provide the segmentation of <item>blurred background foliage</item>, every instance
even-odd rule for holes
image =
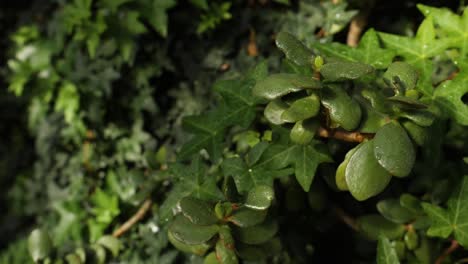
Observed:
[[[359,11],[368,12],[368,25],[380,31],[412,36],[423,17],[416,8],[416,1],[352,0],[348,2],[268,0],[229,1],[221,0],[19,0],[0,2],[0,132],[2,139],[0,146],[0,205],[2,214],[0,218],[0,263],[31,263],[25,240],[34,227],[41,226],[49,231],[60,255],[86,245],[96,245],[104,235],[109,234],[132,216],[148,196],[153,198],[151,213],[121,238],[122,246],[117,259],[123,263],[190,263],[202,260],[177,252],[168,243],[164,225],[159,216],[159,209],[173,183],[165,169],[168,163],[175,160],[175,153],[189,138],[180,126],[183,117],[200,113],[214,105],[218,97],[210,89],[216,80],[240,76],[266,58],[271,69],[279,69],[281,53],[274,46],[274,35],[282,30],[290,31],[308,45],[320,38],[320,42],[345,41],[348,22]],[[320,242],[312,259],[319,262],[340,263],[344,260],[369,261],[369,250],[364,244],[358,255],[347,243],[350,232],[345,226],[334,223],[338,227],[313,239]],[[434,6],[447,6],[456,11],[464,3],[433,0],[419,2]],[[302,230],[292,230],[288,233],[292,255],[302,255],[294,251],[294,245],[305,238],[294,239]],[[237,135],[237,148],[256,138],[251,133]],[[297,257],[304,262],[311,256]],[[332,249],[342,251],[338,256]]]

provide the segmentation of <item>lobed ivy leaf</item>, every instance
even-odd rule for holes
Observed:
[[[460,124],[466,126],[468,125],[468,105],[461,99],[468,94],[468,87],[466,84],[468,80],[468,63],[459,63],[461,70],[454,79],[445,81],[439,85],[436,89],[434,93],[433,98],[438,105],[454,120]]]
[[[468,176],[464,176],[461,180],[461,182],[448,201],[446,209],[439,206],[428,203],[423,203],[422,205],[424,210],[428,215],[432,222],[430,227],[427,231],[427,235],[446,238],[451,234],[454,233],[456,239],[463,247],[468,248]]]
[[[431,78],[433,70],[433,66],[431,58],[444,52],[451,44],[451,39],[436,39],[435,30],[433,23],[432,17],[427,17],[420,26],[414,38],[379,32],[379,35],[385,46],[395,51],[397,55],[401,56],[406,60],[404,61],[415,67],[418,71],[420,79],[416,88],[425,95],[430,96],[432,95],[433,91]]]
[[[441,37],[445,38],[449,38],[451,42],[451,46],[459,48],[461,53],[462,57],[466,57],[468,54],[468,36],[466,33],[468,30],[468,7],[465,7],[462,17],[456,14],[448,8],[438,8],[427,6],[422,4],[418,4],[417,7],[422,12],[424,16],[433,18],[434,24],[438,26],[443,34]]]
[[[394,50],[384,49],[380,47],[379,40],[376,31],[373,29],[368,29],[359,42],[358,48],[354,48],[340,43],[322,44],[318,42],[314,43],[314,47],[324,54],[326,55],[353,62],[361,62],[372,66],[377,69],[385,69],[392,61],[395,55]]]
[[[397,255],[395,248],[391,244],[389,239],[383,235],[379,236],[377,251],[377,264],[399,264],[400,262]]]

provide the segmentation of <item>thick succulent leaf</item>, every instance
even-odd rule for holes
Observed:
[[[401,205],[399,200],[395,199],[387,199],[385,200],[379,201],[376,206],[381,215],[385,217],[387,219],[393,222],[398,223],[404,223],[408,222],[417,216],[411,211]]]
[[[288,59],[299,65],[311,65],[313,60],[312,51],[306,47],[303,43],[294,36],[287,32],[283,31],[278,33],[276,37],[276,44],[279,49],[283,51]]]
[[[396,105],[401,108],[406,109],[422,109],[427,108],[427,105],[422,103],[419,101],[418,100],[407,97],[401,96],[395,96],[386,98],[388,100],[395,105]]]
[[[405,62],[398,61],[392,63],[385,72],[383,76],[384,80],[388,83],[394,88],[399,89],[399,91],[403,92],[407,90],[414,89],[416,86],[418,78],[418,74],[415,68],[414,68],[409,64]]]
[[[373,214],[369,215],[362,216],[357,219],[360,230],[366,237],[372,240],[378,240],[379,236],[383,235],[391,239],[397,239],[403,236],[405,230],[405,226],[401,224],[394,223],[390,221],[379,215]]]
[[[267,214],[267,210],[256,210],[245,207],[242,207],[236,211],[227,219],[231,222],[240,227],[247,227],[254,226],[264,221]]]
[[[365,200],[382,192],[389,183],[391,178],[390,173],[380,166],[374,155],[374,142],[372,141],[363,142],[361,147],[352,155],[346,168],[346,184],[353,197],[360,201]]]
[[[448,208],[446,209],[440,207],[429,203],[423,203],[422,205],[432,222],[430,227],[426,233],[430,236],[434,236],[446,238],[453,232],[457,241],[464,247],[468,247],[468,176],[464,176],[456,190],[449,199],[447,203]]]
[[[411,171],[415,161],[416,155],[414,147],[405,130],[400,125],[395,122],[389,122],[377,131],[374,140],[374,151],[375,157],[380,165],[393,175],[399,177],[406,177]]]
[[[303,89],[316,89],[321,88],[321,82],[311,77],[295,74],[278,73],[271,75],[264,79],[256,83],[255,87],[253,89],[253,94],[258,97],[263,99],[272,100],[280,97],[290,93],[299,91]]]
[[[326,63],[321,67],[320,72],[323,77],[325,81],[331,81],[352,80],[357,79],[366,75],[374,71],[373,67],[367,64],[355,62],[341,61],[332,61],[327,63]]]
[[[325,44],[321,44],[318,42],[314,43],[314,47],[326,55],[349,61],[366,63],[378,69],[385,69],[392,61],[395,55],[395,52],[391,50],[381,48],[379,42],[377,34],[374,29],[369,29],[363,36],[359,43],[358,47],[354,48],[340,43]]]
[[[304,120],[315,116],[318,114],[320,107],[320,100],[318,96],[314,94],[300,99],[295,101],[282,113],[281,118],[284,122],[294,123],[295,122]]]
[[[242,242],[246,244],[252,245],[256,245],[264,243],[270,240],[276,233],[278,229],[278,225],[274,220],[269,220],[262,224],[245,228],[237,228],[235,233],[237,238]]]
[[[343,162],[339,165],[336,171],[335,176],[336,185],[338,189],[344,191],[349,190],[349,189],[346,182],[346,169],[349,163],[350,159],[357,150],[358,148],[362,146],[362,144],[360,144],[348,151]]]
[[[279,99],[276,99],[268,103],[264,110],[264,115],[267,120],[271,123],[275,125],[280,125],[285,123],[285,122],[282,118],[282,114],[288,109],[288,105]]]
[[[319,126],[319,125],[318,121],[314,120],[303,120],[305,121],[300,121],[296,122],[292,129],[290,133],[290,138],[293,143],[300,144],[302,145],[309,144],[312,140]]]
[[[28,238],[28,249],[31,256],[33,260],[37,263],[41,260],[46,259],[44,258],[48,257],[52,250],[53,245],[50,237],[46,230],[39,229],[34,229],[31,233]]]
[[[200,225],[211,225],[217,223],[218,220],[214,212],[214,205],[205,201],[189,196],[182,198],[180,202],[179,202],[181,210],[184,216],[190,220],[193,224]]]
[[[328,111],[329,116],[332,121],[346,130],[350,131],[357,128],[361,120],[362,113],[361,108],[358,102],[349,96],[345,90],[340,87],[334,86],[329,87],[325,87],[322,91],[322,104]]]
[[[218,233],[219,227],[216,225],[202,226],[193,224],[190,220],[183,215],[179,214],[173,220],[169,227],[169,231],[175,239],[185,244],[190,245],[196,245],[204,243],[211,239],[214,235]]]
[[[246,207],[257,210],[264,210],[270,207],[271,204],[274,198],[274,191],[272,187],[264,185],[261,185],[257,186],[248,193],[247,198],[244,204]]]
[[[397,253],[395,249],[390,242],[388,238],[383,235],[379,236],[377,251],[377,264],[399,264],[400,262],[398,258]]]

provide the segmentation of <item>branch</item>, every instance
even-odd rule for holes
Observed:
[[[359,231],[359,226],[356,220],[344,212],[344,210],[338,207],[333,207],[333,211],[340,219],[341,220],[352,229],[357,232]]]
[[[446,257],[447,257],[457,249],[461,246],[459,244],[456,240],[452,240],[450,246],[439,256],[435,262],[435,264],[442,264]]]
[[[366,15],[362,14],[358,14],[358,15],[354,17],[351,21],[347,37],[347,45],[353,47],[357,47],[361,35],[367,23],[367,20]]]
[[[258,48],[256,42],[256,34],[254,30],[252,29],[251,28],[249,35],[249,41],[247,47],[247,52],[250,57],[254,57],[258,56]]]
[[[351,132],[342,131],[336,130],[329,130],[325,128],[321,127],[318,130],[318,134],[320,137],[327,138],[333,138],[344,141],[351,142],[362,142],[367,139],[372,139],[374,136],[374,134],[367,133]]]
[[[129,219],[120,227],[115,231],[114,231],[112,235],[117,238],[119,237],[129,230],[130,228],[144,217],[151,207],[153,201],[149,198],[144,201],[144,202],[135,214]]]

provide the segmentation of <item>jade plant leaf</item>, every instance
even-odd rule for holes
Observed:
[[[262,224],[245,228],[237,228],[235,233],[237,238],[243,243],[251,245],[256,245],[264,243],[270,240],[276,233],[278,229],[278,225],[274,220],[269,220]]]
[[[304,145],[310,143],[312,140],[319,126],[319,123],[315,120],[302,120],[304,121],[299,121],[295,123],[295,124],[291,130],[290,134],[290,138],[293,143]]]
[[[363,235],[372,240],[378,240],[379,236],[383,235],[391,239],[396,239],[402,237],[405,231],[405,225],[395,223],[390,221],[379,215],[375,214],[367,215],[362,216],[357,219],[359,228]]]
[[[374,141],[368,141],[360,144],[362,144],[351,157],[346,168],[346,184],[353,197],[360,201],[365,200],[380,193],[389,183],[392,175],[380,165],[374,155]]]
[[[241,207],[240,209],[234,211],[230,217],[229,216],[227,220],[231,222],[240,227],[247,227],[254,226],[258,224],[263,222],[265,219],[267,214],[267,210],[256,210],[245,207]]]
[[[257,210],[264,210],[270,207],[272,200],[273,202],[274,196],[274,191],[272,187],[263,185],[259,185],[254,188],[250,191],[248,192],[246,201],[245,201],[244,205],[249,208]]]
[[[431,236],[446,238],[453,232],[456,240],[464,247],[468,247],[468,176],[464,176],[455,192],[454,191],[447,203],[447,209],[428,203],[423,203],[422,205],[424,210],[428,215],[432,222],[430,227],[426,233]]]
[[[412,143],[405,130],[397,122],[389,122],[377,131],[374,140],[374,151],[375,157],[380,165],[393,175],[399,177],[406,177],[411,171],[415,161],[416,154]]]
[[[300,99],[295,101],[282,113],[281,118],[284,122],[288,122],[292,123],[310,118],[315,116],[318,114],[320,107],[320,100],[318,96],[314,94]]]
[[[411,211],[401,205],[399,200],[397,199],[388,199],[380,201],[379,201],[376,206],[381,215],[385,217],[387,219],[393,222],[398,223],[405,223],[411,220],[415,217],[415,214]]]
[[[362,144],[360,144],[348,151],[343,162],[339,165],[336,171],[335,176],[336,185],[338,189],[344,191],[349,190],[346,181],[346,169],[349,163],[350,159],[357,150],[358,148],[362,146]]]
[[[388,238],[382,235],[380,235],[378,240],[377,255],[377,264],[399,264],[400,262],[399,260],[395,249],[390,242]]]
[[[258,97],[263,99],[272,100],[290,93],[299,91],[305,89],[316,89],[321,88],[321,82],[311,77],[295,74],[279,73],[270,75],[264,79],[256,83],[255,87],[253,89],[253,94]]]
[[[48,257],[52,250],[53,245],[50,237],[47,231],[40,229],[36,229],[31,232],[31,233],[28,238],[28,249],[31,256],[33,260],[37,263],[41,260],[46,259],[44,258]]]
[[[368,29],[359,42],[358,48],[354,48],[340,43],[325,44],[321,44],[317,42],[313,46],[326,55],[349,61],[366,63],[378,69],[385,69],[392,61],[395,55],[395,52],[391,50],[381,48],[377,34],[374,29]]]
[[[332,61],[327,63],[326,63],[320,68],[320,72],[323,77],[325,81],[329,81],[334,82],[332,81],[352,80],[357,79],[366,75],[374,71],[373,67],[367,64],[357,62],[339,61]]]
[[[306,47],[303,43],[294,36],[287,32],[283,31],[277,34],[276,40],[276,44],[279,49],[284,52],[287,58],[297,64],[302,66],[305,65],[311,65],[313,58],[312,51]]]
[[[201,256],[205,255],[205,254],[212,246],[214,246],[209,243],[204,243],[196,245],[188,245],[176,239],[173,234],[169,231],[168,233],[167,231],[167,237],[173,246],[179,250],[183,252],[185,252]]]
[[[280,125],[286,122],[282,119],[282,114],[288,109],[288,105],[279,99],[276,99],[268,103],[264,110],[264,115],[267,120],[271,123],[275,125]]]
[[[353,130],[358,127],[361,120],[362,111],[360,106],[358,102],[349,96],[345,90],[340,87],[333,86],[322,88],[322,104],[328,111],[329,116],[331,121],[345,129],[349,131]]]
[[[393,88],[397,89],[397,91],[404,92],[407,90],[414,89],[416,86],[418,78],[419,77],[417,71],[410,64],[400,61],[396,61],[391,64],[386,71],[383,76],[384,80]]]
[[[211,239],[214,235],[218,233],[219,229],[220,228],[216,225],[202,226],[194,224],[187,218],[180,214],[175,217],[173,221],[169,227],[169,231],[175,239],[185,244],[194,245],[201,244]]]
[[[182,213],[187,218],[193,223],[197,225],[211,225],[217,223],[218,220],[214,212],[214,205],[200,199],[195,198],[190,196],[185,197],[179,202]]]

